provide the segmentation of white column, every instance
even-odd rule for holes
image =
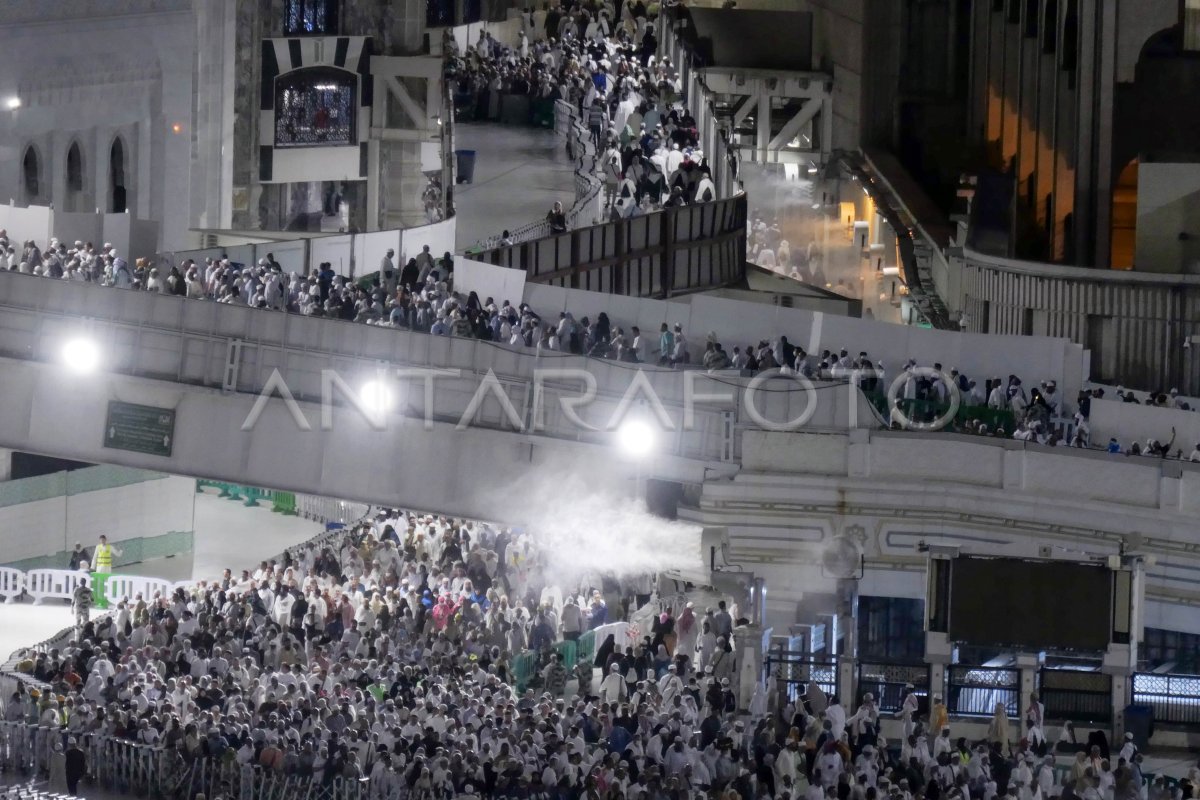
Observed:
[[[760,163],[766,163],[771,129],[771,97],[764,85],[761,85],[758,100],[758,106],[756,118],[756,160]]]
[[[109,211],[110,196],[111,192],[110,183],[111,150],[113,142],[113,130],[107,127],[102,127],[97,129],[95,136],[96,142],[94,156],[93,172],[95,189],[95,208],[99,208],[102,213]]]
[[[13,450],[5,448],[0,448],[0,482],[10,480],[11,476],[12,458]]]
[[[126,154],[127,164],[127,171],[133,168],[135,175],[127,175],[127,187],[136,186],[134,202],[127,205],[128,212],[144,219],[150,218],[151,184],[153,136],[153,120],[149,117],[144,117],[137,123],[136,136],[136,151],[131,159],[130,154]]]
[[[1130,676],[1125,674],[1113,674],[1111,678],[1111,701],[1113,709],[1113,742],[1122,742],[1126,728],[1125,707],[1130,696]]]
[[[68,136],[60,131],[54,131],[48,138],[47,150],[42,154],[47,162],[43,169],[43,175],[49,180],[49,184],[44,190],[41,186],[41,204],[52,204],[57,211],[63,211],[66,194],[66,149],[68,145]]]
[[[735,687],[737,698],[737,705],[739,712],[748,708],[763,671],[763,655],[762,651],[763,637],[763,629],[755,624],[736,628],[733,633],[736,662],[739,666]]]
[[[1039,667],[1039,656],[1035,654],[1017,654],[1016,665],[1020,671],[1020,676],[1017,703],[1018,734],[1017,739],[1023,738],[1026,732],[1024,722],[1031,695],[1036,689],[1037,672]]]

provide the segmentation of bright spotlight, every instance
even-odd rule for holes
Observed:
[[[71,371],[81,374],[93,373],[97,368],[100,361],[100,351],[92,340],[84,338],[76,338],[66,342],[62,349],[61,356],[64,363]]]
[[[390,387],[380,380],[370,380],[364,384],[359,393],[359,398],[362,405],[366,410],[376,415],[380,415],[390,411],[394,404],[394,395]]]
[[[14,96],[7,99],[6,103],[6,107],[10,110],[15,110],[21,107],[22,103],[21,98]]]
[[[635,419],[623,421],[617,432],[617,441],[622,451],[629,455],[642,458],[654,449],[657,438],[655,430],[645,421]]]

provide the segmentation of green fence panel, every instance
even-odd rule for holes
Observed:
[[[517,688],[517,691],[523,693],[531,680],[536,664],[536,654],[531,651],[524,651],[513,658],[512,664],[513,680]]]
[[[277,513],[288,515],[297,515],[297,511],[295,494],[290,492],[271,492],[273,506],[272,510]]]
[[[1016,420],[1012,411],[993,409],[985,405],[971,406],[963,404],[959,406],[950,428],[960,427],[970,420],[976,420],[987,425],[989,430],[994,431],[999,427],[1010,433],[1016,429]],[[899,399],[897,404],[902,412],[911,419],[918,422],[934,419],[949,409],[949,404],[940,403],[930,400],[907,400]],[[867,393],[867,398],[885,420],[890,419],[891,410],[888,398],[885,393]]]
[[[555,122],[555,100],[549,100],[539,99],[532,102],[532,121],[534,125],[539,127],[554,128]]]
[[[568,669],[572,669],[577,662],[578,654],[578,644],[574,641],[565,640],[556,644],[554,648],[555,652],[561,655],[564,666]]]
[[[111,577],[111,573],[92,573],[91,576],[93,592],[93,602],[94,606],[101,609],[105,609],[109,607],[109,603],[106,594],[106,586],[107,580]]]
[[[595,658],[595,630],[590,630],[583,633],[577,643],[577,663],[592,663]]]

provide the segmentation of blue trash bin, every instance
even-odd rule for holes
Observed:
[[[457,165],[457,183],[472,183],[476,157],[476,150],[455,150]]]
[[[1126,706],[1124,710],[1125,724],[1125,731],[1133,734],[1133,741],[1139,749],[1144,750],[1148,745],[1150,738],[1153,734],[1154,710],[1153,706],[1148,704],[1131,704]],[[1119,747],[1119,742],[1113,745]]]

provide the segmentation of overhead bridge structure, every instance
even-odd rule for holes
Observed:
[[[747,380],[735,376],[718,376],[567,356],[548,357],[476,340],[426,335],[381,327],[261,311],[238,306],[0,273],[0,349],[5,401],[0,408],[0,446],[85,461],[106,462],[389,505],[435,508],[450,513],[488,518],[495,514],[495,498],[522,485],[543,466],[548,480],[564,465],[610,464],[617,457],[616,431],[624,417],[669,418],[641,475],[699,484],[709,475],[736,472]],[[174,417],[172,440],[155,453],[113,448],[107,438],[114,402],[170,411]],[[841,384],[825,387],[808,423],[818,429],[878,424],[876,414],[858,391]],[[788,391],[760,391],[755,407],[774,420],[796,419],[810,404],[806,393],[794,386]],[[76,374],[62,360],[63,348],[82,338],[95,344],[100,359],[94,374]],[[589,380],[569,370],[593,376],[595,400],[579,409],[575,423],[559,401],[584,396]],[[691,414],[684,414],[688,397],[696,398]]]

